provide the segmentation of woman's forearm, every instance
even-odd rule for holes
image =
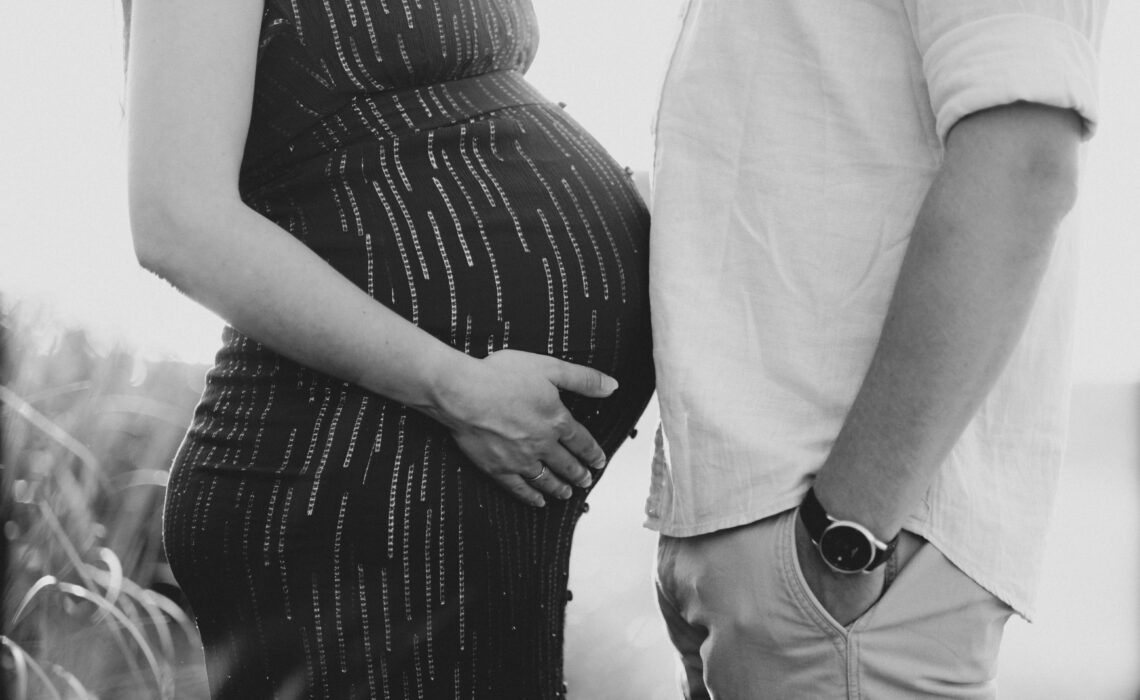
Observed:
[[[429,413],[437,410],[449,376],[474,360],[442,343],[370,297],[295,238],[233,197],[199,203],[194,208],[163,202],[160,197],[148,201],[144,195],[142,202],[132,202],[132,225],[139,262],[243,332],[289,358]]]
[[[521,500],[536,506],[544,505],[543,494],[568,499],[571,485],[588,486],[592,481],[586,467],[601,468],[606,460],[601,447],[560,401],[559,389],[599,398],[612,394],[617,382],[597,371],[542,355],[506,350],[480,361],[446,345],[371,298],[300,242],[235,198],[204,198],[192,207],[142,195],[131,198],[136,251],[142,265],[170,281],[178,289],[226,319],[230,324],[290,359],[351,382],[416,409],[441,422],[475,464]],[[520,475],[536,473],[536,465],[549,467],[552,475],[541,485],[525,481]]]

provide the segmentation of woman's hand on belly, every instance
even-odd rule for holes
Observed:
[[[504,349],[481,360],[461,363],[443,384],[438,406],[427,412],[448,427],[461,449],[482,470],[517,498],[536,507],[545,505],[544,494],[565,499],[572,495],[571,483],[584,488],[593,481],[587,468],[598,469],[606,465],[604,452],[585,427],[574,419],[559,398],[559,388],[597,399],[609,396],[617,387],[617,381],[598,371],[543,355]]]

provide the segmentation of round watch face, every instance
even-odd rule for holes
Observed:
[[[819,543],[819,550],[824,560],[835,569],[842,572],[854,573],[862,571],[873,561],[876,552],[874,546],[866,534],[855,527],[841,523],[835,523],[822,534]]]

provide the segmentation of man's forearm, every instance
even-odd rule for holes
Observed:
[[[1020,103],[964,118],[950,134],[944,162],[917,218],[875,354],[844,425],[816,480],[816,493],[831,516],[859,521],[883,538],[893,536],[916,507],[938,469],[999,376],[1022,333],[1051,254],[1057,227],[1075,197],[1077,146],[1082,125],[1073,112]]]

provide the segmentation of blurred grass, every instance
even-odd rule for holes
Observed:
[[[4,533],[10,556],[3,605],[3,652],[11,681],[11,698],[113,698],[117,700],[207,697],[197,632],[181,607],[180,597],[161,548],[161,513],[168,466],[191,417],[206,368],[175,361],[145,360],[124,347],[98,347],[82,329],[60,328],[42,313],[13,307],[3,311],[9,374],[0,391],[8,515]]]

